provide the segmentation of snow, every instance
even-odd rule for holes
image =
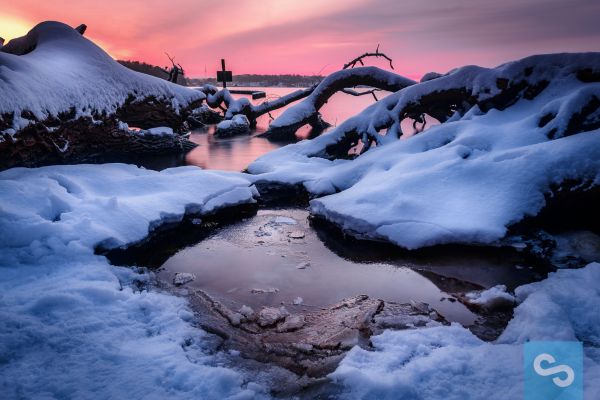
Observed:
[[[521,303],[515,310],[515,315],[500,338],[494,343],[483,342],[458,324],[413,330],[387,331],[371,338],[375,351],[369,351],[356,347],[351,350],[331,377],[343,387],[339,398],[354,399],[513,399],[522,398],[524,373],[522,363],[523,344],[530,340],[545,340],[584,341],[584,398],[589,400],[600,398],[600,315],[598,309],[600,294],[597,284],[600,280],[600,264],[593,263],[580,270],[560,270],[543,281],[523,286],[517,289],[517,297]]]
[[[511,306],[515,303],[515,297],[509,293],[508,293],[505,285],[497,285],[485,290],[470,292],[465,295],[466,298],[469,303],[481,306],[488,309]]]
[[[151,128],[147,130],[150,134],[155,135],[173,135],[173,129],[169,127],[154,127],[156,128]]]
[[[508,226],[540,211],[546,205],[544,196],[552,186],[571,179],[592,184],[600,184],[600,130],[564,136],[565,119],[595,93],[600,93],[599,85],[581,82],[573,76],[577,68],[600,65],[600,53],[536,56],[491,69],[469,66],[421,84],[410,86],[386,97],[345,122],[329,133],[267,153],[249,166],[248,170],[260,180],[289,184],[302,184],[314,198],[310,203],[311,213],[322,217],[357,237],[391,242],[409,249],[448,243],[490,244],[496,242],[506,234]],[[523,99],[502,111],[494,109],[484,113],[475,106],[467,113],[406,140],[397,140],[395,134],[377,134],[377,127],[394,118],[395,111],[433,89],[463,85],[476,89],[490,86],[489,93],[480,92],[484,99],[497,93],[496,78],[510,76],[531,66],[534,72],[529,78],[534,82],[549,78],[550,85],[533,100]],[[330,160],[322,157],[327,146],[337,143],[346,132],[375,132],[379,145],[353,160]],[[556,118],[543,128],[538,126],[539,119],[550,109],[557,112]],[[548,132],[556,127],[555,140],[548,139]]]
[[[0,172],[0,317],[0,392],[3,398],[166,398],[249,399],[265,395],[260,388],[238,372],[218,366],[217,355],[209,355],[204,332],[192,325],[193,315],[184,299],[156,291],[149,286],[153,274],[140,270],[111,266],[104,257],[95,255],[94,248],[99,243],[117,246],[142,240],[159,221],[174,221],[180,219],[185,211],[205,213],[230,205],[253,202],[256,191],[241,174],[210,173],[191,166],[157,172],[119,164],[99,165],[54,166],[35,169],[17,168]]]
[[[168,101],[177,110],[193,101],[205,98],[204,94],[198,91],[180,86],[155,77],[133,71],[121,65],[114,60],[102,49],[67,25],[59,22],[47,21],[37,25],[28,33],[29,37],[36,45],[35,50],[20,56],[0,51],[0,113],[15,113],[14,125],[12,129],[19,130],[28,124],[29,120],[21,118],[21,111],[28,110],[41,120],[75,108],[76,116],[92,115],[94,111],[112,113],[131,95],[139,99],[150,96]]]
[[[220,122],[216,127],[217,131],[223,131],[230,130],[243,131],[249,129],[250,123],[248,119],[245,115],[241,114],[237,114],[232,117],[232,119],[225,120]]]

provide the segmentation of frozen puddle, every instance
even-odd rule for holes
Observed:
[[[191,273],[197,278],[184,285],[188,289],[200,289],[232,310],[238,310],[244,305],[258,311],[265,307],[279,307],[283,304],[291,314],[318,310],[350,297],[362,294],[389,302],[405,303],[418,302],[427,303],[447,319],[467,326],[473,323],[477,316],[445,291],[462,292],[504,283],[510,287],[532,279],[525,277],[514,283],[515,275],[527,273],[515,269],[511,259],[500,258],[492,261],[460,255],[423,258],[415,261],[398,255],[386,256],[347,245],[344,250],[339,242],[328,243],[332,250],[321,240],[326,235],[308,225],[308,211],[296,209],[259,210],[256,216],[226,227],[196,245],[183,249],[168,259],[160,269],[159,278],[172,283],[176,273]]]

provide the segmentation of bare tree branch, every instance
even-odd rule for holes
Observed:
[[[358,62],[361,66],[365,66],[364,65],[363,59],[369,57],[376,57],[376,58],[380,57],[385,59],[389,61],[390,67],[392,69],[394,69],[392,59],[383,53],[379,52],[379,44],[378,44],[375,52],[371,53],[367,52],[357,57],[349,62],[343,65],[343,69],[354,68]]]
[[[371,94],[376,102],[378,99],[375,93],[382,90],[376,88],[369,90],[361,92],[356,91],[350,88],[346,88],[341,90],[343,93],[358,97],[361,96]]]

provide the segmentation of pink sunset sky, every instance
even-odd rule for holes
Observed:
[[[501,1],[459,0],[333,0],[326,1],[242,0],[153,0],[135,1],[113,0],[96,1],[76,0],[35,1],[31,0],[0,0],[0,35],[6,39],[24,34],[37,23],[46,20],[58,20],[74,26],[84,23],[88,25],[86,35],[116,58],[143,61],[163,66],[168,64],[165,51],[176,57],[176,61],[183,65],[188,76],[196,77],[213,76],[221,58],[225,58],[234,73],[267,73],[326,74],[340,68],[348,60],[380,44],[382,50],[393,58],[397,72],[416,79],[428,71],[445,72],[452,68],[467,64],[493,66],[509,60],[537,53],[577,51],[600,51],[600,0],[505,0]]]

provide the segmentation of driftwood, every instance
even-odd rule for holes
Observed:
[[[443,317],[425,303],[405,304],[387,302],[362,295],[347,298],[336,304],[314,311],[305,311],[289,315],[285,309],[266,308],[262,310],[234,311],[201,290],[197,290],[189,296],[191,306],[198,317],[201,327],[208,332],[218,335],[223,339],[223,346],[240,351],[244,357],[281,366],[299,375],[306,375],[312,377],[321,377],[333,371],[348,350],[357,345],[368,348],[370,336],[381,333],[385,329],[412,329],[426,326],[428,324],[448,324]],[[266,312],[270,318],[261,318]]]
[[[30,121],[29,125],[12,135],[5,134],[0,146],[0,170],[17,166],[26,166],[30,167],[62,162],[79,162],[91,159],[101,154],[149,154],[184,153],[195,147],[194,143],[179,135],[138,135],[118,127],[121,121],[138,128],[147,129],[159,126],[167,126],[180,133],[188,130],[188,120],[192,115],[201,116],[193,113],[203,100],[198,100],[179,110],[174,110],[170,101],[158,99],[152,96],[138,100],[132,95],[125,102],[115,113],[110,115],[94,113],[92,117],[78,117],[74,108],[54,116],[50,116],[44,120],[38,120],[31,112],[23,111],[20,116]],[[0,131],[13,127],[14,113],[0,114]]]
[[[279,118],[272,122],[264,136],[273,140],[286,140],[294,137],[296,131],[301,127],[308,124],[314,127],[320,119],[319,111],[334,94],[341,91],[353,95],[362,95],[358,92],[349,90],[348,87],[367,86],[374,88],[362,94],[374,94],[375,89],[395,92],[417,83],[412,80],[391,72],[375,67],[360,67],[352,69],[344,69],[331,74],[322,81],[304,101],[285,110]]]
[[[533,100],[550,84],[542,74],[532,76],[533,67],[528,62],[522,61],[522,65],[515,64],[513,73],[506,78],[497,78],[493,71],[475,66],[462,72],[467,78],[455,79],[451,74],[434,78],[401,90],[367,109],[363,113],[351,118],[338,127],[335,133],[335,143],[329,143],[323,151],[317,155],[328,158],[348,157],[348,151],[362,141],[362,152],[367,151],[373,144],[383,145],[401,137],[403,133],[400,127],[401,122],[406,118],[413,119],[413,128],[417,128],[417,123],[423,124],[418,130],[424,130],[426,114],[442,123],[453,117],[459,118],[474,107],[478,107],[479,112],[485,113],[493,109],[504,110],[522,99]],[[567,107],[560,109],[559,115],[550,113],[541,116],[538,125],[546,130],[546,135],[551,139],[600,128],[600,119],[594,117],[600,107],[600,97],[591,90],[579,92],[577,101],[580,106],[574,110]],[[573,74],[582,82],[600,82],[600,76],[576,70]],[[370,117],[377,114],[377,118]],[[559,123],[566,120],[566,124]]]
[[[235,99],[227,89],[220,90],[216,87],[212,85],[204,85],[200,90],[207,96],[206,101],[211,108],[220,109],[224,112],[225,119],[230,119],[237,114],[242,114],[246,116],[250,122],[251,126],[255,126],[257,117],[286,106],[292,103],[307,97],[313,92],[317,85],[314,85],[308,88],[296,91],[271,101],[266,101],[258,105],[254,105],[246,98]]]
[[[13,136],[5,135],[3,140],[0,144],[0,170],[18,166],[30,167],[69,162],[83,162],[99,156],[116,155],[166,154],[186,152],[197,146],[184,137],[174,134],[162,134],[157,135],[147,134],[136,134],[120,127],[116,119],[97,117],[84,117],[63,121],[53,118],[42,121],[34,121],[26,127]]]
[[[256,126],[256,119],[260,116],[303,99],[306,99],[296,107],[304,109],[293,118],[286,117],[275,120],[271,125],[269,131],[262,135],[271,140],[293,140],[296,131],[301,127],[308,124],[313,128],[313,132],[318,133],[330,125],[323,121],[319,113],[320,108],[337,92],[342,92],[353,96],[372,95],[377,102],[376,92],[381,90],[390,91],[397,91],[416,82],[393,73],[374,67],[357,68],[353,69],[357,64],[364,65],[364,59],[370,57],[380,57],[388,60],[391,68],[393,69],[392,59],[385,54],[380,52],[378,44],[376,51],[364,53],[344,65],[342,70],[332,73],[318,84],[305,89],[294,92],[273,101],[268,101],[258,105],[254,105],[246,98],[234,99],[226,89],[220,90],[211,85],[206,85],[200,89],[207,97],[207,103],[210,107],[222,110],[226,119],[230,119],[237,114],[244,114],[248,119],[252,126]],[[360,92],[349,88],[369,85],[372,89]]]

